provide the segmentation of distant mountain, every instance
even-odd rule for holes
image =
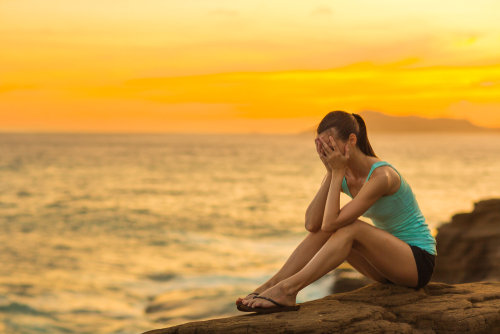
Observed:
[[[438,118],[433,119],[416,116],[392,116],[373,111],[363,111],[358,114],[365,120],[365,122],[369,133],[389,133],[394,132],[398,133],[419,132],[451,132],[500,133],[500,127],[495,129],[478,126],[473,124],[469,121],[464,119]],[[307,130],[300,133],[302,134],[309,134],[313,133],[317,125]]]
[[[363,111],[358,114],[364,119],[367,126],[368,132],[499,132],[500,129],[494,129],[478,126],[473,124],[469,121],[464,119],[438,118],[433,118],[433,119],[416,116],[392,116],[373,111]]]

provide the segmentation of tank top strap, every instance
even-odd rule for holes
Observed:
[[[388,165],[394,168],[391,164],[386,161],[381,161],[374,163],[371,168],[369,173],[365,182],[367,182],[375,168],[379,166]]]

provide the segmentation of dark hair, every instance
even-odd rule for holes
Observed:
[[[339,110],[328,113],[321,121],[318,126],[316,131],[318,135],[334,127],[339,138],[343,141],[347,141],[351,133],[355,134],[357,138],[357,142],[356,144],[363,153],[368,156],[377,157],[368,139],[366,125],[363,119],[360,115],[352,113],[352,114]]]

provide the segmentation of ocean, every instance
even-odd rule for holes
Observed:
[[[0,333],[137,333],[193,321],[241,315],[235,306],[235,300],[248,294],[279,270],[293,250],[308,233],[304,227],[305,210],[319,188],[326,171],[315,150],[313,135],[215,134],[24,134],[2,133],[0,139]],[[370,134],[370,141],[378,157],[394,165],[411,186],[432,233],[442,224],[450,221],[452,214],[471,211],[475,201],[500,197],[500,134],[415,133],[411,134]],[[333,282],[330,274],[300,291],[298,303],[326,296]],[[341,207],[351,199],[341,193]]]

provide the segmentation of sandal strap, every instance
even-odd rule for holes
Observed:
[[[280,307],[285,307],[285,306],[280,304],[273,300],[267,297],[263,296],[256,296],[252,298],[256,299],[254,298],[260,298],[265,299],[271,302]]]

